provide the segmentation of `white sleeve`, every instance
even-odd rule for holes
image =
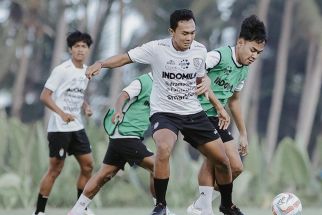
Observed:
[[[199,68],[197,72],[197,77],[201,77],[205,76],[206,72],[206,68],[205,64],[207,52],[205,48],[205,51],[203,55],[204,58],[200,60],[201,61],[197,63],[199,64],[200,62]],[[193,63],[196,64],[196,62]]]
[[[141,90],[141,83],[140,81],[136,79],[137,80],[132,81],[129,85],[122,90],[123,91],[127,93],[128,93],[128,94],[130,98],[131,99],[132,99],[140,94]]]
[[[137,47],[128,51],[128,54],[131,60],[134,62],[146,64],[151,64],[152,61],[154,56],[154,41],[151,41],[139,47]]]
[[[245,81],[244,80],[240,82],[235,89],[235,91],[239,92],[240,91],[243,89]]]
[[[64,79],[64,73],[63,71],[56,68],[54,68],[45,84],[45,88],[46,88],[54,92],[55,91],[56,91],[60,84]]]
[[[210,69],[214,68],[220,61],[220,57],[221,59],[220,53],[217,51],[211,51],[207,53],[206,64],[206,69]]]

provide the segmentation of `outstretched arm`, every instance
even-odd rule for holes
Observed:
[[[104,60],[98,61],[93,64],[87,68],[86,75],[89,79],[98,74],[102,68],[114,68],[122,66],[127,64],[132,63],[132,62],[128,54],[126,53],[122,54],[121,54],[113,56]]]
[[[239,142],[240,142],[239,147],[239,151],[242,156],[243,156],[247,155],[248,151],[248,144],[247,133],[245,123],[242,114],[240,102],[240,93],[239,91],[235,91],[232,97],[229,99],[228,104],[232,114],[234,120],[238,129],[240,135]]]

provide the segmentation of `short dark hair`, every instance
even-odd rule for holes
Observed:
[[[69,34],[66,40],[67,40],[67,44],[69,48],[73,48],[71,47],[77,43],[77,42],[81,42],[81,41],[87,44],[88,47],[90,47],[93,42],[91,36],[87,33],[83,33],[77,30]]]
[[[180,10],[175,10],[170,16],[170,28],[173,30],[175,30],[177,27],[178,26],[178,22],[183,20],[188,21],[191,19],[195,22],[195,18],[192,11],[187,9],[178,9]]]
[[[255,15],[251,15],[243,20],[240,31],[239,38],[242,38],[248,41],[255,41],[258,43],[267,42],[267,38],[265,26],[263,22]]]

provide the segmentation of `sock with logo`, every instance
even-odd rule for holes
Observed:
[[[165,207],[166,206],[166,202],[165,198],[168,184],[169,178],[165,179],[160,179],[154,178],[154,183],[156,198],[156,204],[162,203]]]
[[[205,211],[212,211],[212,196],[214,188],[215,187],[207,186],[199,186],[199,192],[200,194],[198,198],[195,202],[194,204],[196,208],[201,209],[202,209],[203,213]]]
[[[39,193],[38,196],[37,204],[35,214],[38,214],[40,212],[44,213],[45,211],[46,204],[48,199],[48,196],[44,196]]]
[[[84,213],[84,212],[90,203],[91,201],[91,199],[90,199],[83,194],[82,193],[74,206],[71,211],[71,214],[74,215],[83,215]]]
[[[229,208],[233,205],[232,200],[232,195],[233,183],[229,183],[231,184],[219,185],[218,183],[218,187],[221,195],[221,205],[227,208]]]

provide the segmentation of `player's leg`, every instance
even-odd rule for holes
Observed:
[[[238,147],[235,141],[231,140],[232,141],[225,142],[225,150],[230,162],[231,169],[232,173],[233,180],[234,180],[242,173],[243,169],[243,164],[240,155],[238,151]]]
[[[117,139],[110,139],[109,145],[102,164],[100,169],[95,175],[91,177],[89,181],[87,182],[82,194],[81,195],[78,200],[69,213],[71,215],[83,215],[90,202],[103,186],[106,183],[121,169],[124,169],[125,161],[121,156],[119,152]]]
[[[64,164],[64,160],[53,157],[54,158],[49,158],[49,166],[47,171],[43,176],[40,183],[40,188],[37,201],[36,210],[34,214],[43,213],[45,212],[45,209],[49,195],[51,191],[56,179],[60,174],[63,168]]]
[[[210,160],[213,164],[215,173],[215,177],[221,197],[220,211],[224,213],[224,214],[243,215],[243,214],[232,202],[232,196],[233,184],[231,180],[229,184],[228,181],[225,175],[226,174],[217,170],[223,170],[220,168],[216,168],[216,160],[218,159],[215,151],[218,150],[216,146],[212,146],[208,143],[203,145],[202,144],[201,148],[205,147],[206,148],[200,151],[205,151],[202,153],[205,153],[208,159],[214,158],[216,159]],[[224,145],[220,140],[219,143],[216,143],[217,146],[221,144]],[[229,162],[230,162],[228,157],[226,154],[226,158],[227,157]],[[229,169],[230,175],[231,173],[231,169]],[[224,177],[221,176],[224,175]],[[231,179],[232,181],[232,176]]]
[[[106,183],[120,170],[120,168],[116,166],[104,164],[103,163],[99,171],[91,177],[89,181],[86,184],[82,193],[70,212],[69,211],[69,215],[83,215],[86,209],[91,202],[94,197],[99,191],[103,186]]]
[[[92,174],[93,166],[93,158],[91,153],[88,154],[80,155],[75,156],[75,157],[79,164],[80,168],[80,173],[77,181],[78,199],[81,193],[82,195],[85,186],[86,184],[90,179]]]
[[[152,156],[145,157],[141,162],[139,165],[143,168],[149,171],[150,175],[150,181],[149,185],[150,191],[154,199],[155,199],[155,195],[154,184],[153,176],[154,166],[155,158],[152,154]]]
[[[156,145],[156,149],[154,169],[154,183],[156,199],[156,205],[151,214],[158,215],[166,215],[166,195],[169,178],[170,174],[169,159],[175,143],[177,139],[178,129],[176,125],[176,120],[180,120],[176,114],[168,114],[158,113],[151,117],[151,121],[153,136]]]
[[[77,197],[79,198],[80,194],[82,193],[85,186],[87,182],[90,178],[92,174],[94,161],[91,153],[91,149],[88,137],[84,129],[78,131],[72,132],[72,141],[68,149],[69,156],[70,155],[74,155],[80,167],[80,173],[77,182]]]
[[[216,131],[214,127],[203,111],[197,114],[191,115],[190,123],[188,123],[184,129],[183,134],[186,141],[196,148],[209,159],[209,160],[213,165],[216,178],[221,195],[222,203],[226,207],[230,207],[233,205],[232,200],[232,178],[230,165],[228,157],[226,154],[224,145],[219,135]],[[202,211],[203,213],[206,212],[206,214],[212,214],[211,200],[212,200],[212,188],[211,188],[206,192],[209,205],[207,207],[206,211]],[[211,187],[213,186],[213,180],[205,180],[205,186]]]
[[[48,198],[52,189],[56,179],[60,174],[63,168],[68,146],[71,138],[70,132],[49,132],[47,137],[49,142],[48,147],[49,145],[49,164],[48,168],[46,172],[43,176],[40,182],[40,189],[38,195],[35,214],[39,214],[44,213]]]

